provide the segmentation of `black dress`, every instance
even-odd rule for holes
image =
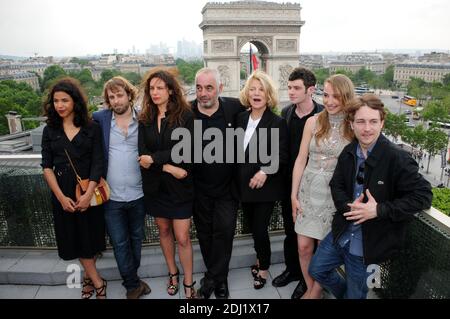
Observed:
[[[81,129],[71,142],[62,128],[52,128],[48,126],[44,127],[42,142],[42,167],[53,169],[59,186],[64,194],[75,201],[76,178],[64,150],[66,149],[70,156],[78,173],[82,179],[88,178],[97,183],[102,175],[104,158],[102,150],[102,139],[100,127],[95,122],[91,122]],[[93,258],[98,253],[105,250],[105,226],[103,206],[90,207],[84,212],[78,212],[72,213],[64,211],[56,197],[52,192],[52,199],[55,233],[59,256],[64,260],[70,260],[78,258]]]
[[[180,163],[173,163],[171,156],[172,148],[181,141],[171,139],[172,132],[177,128],[186,128],[190,133],[190,139],[193,135],[193,130],[194,116],[192,112],[186,112],[183,116],[182,124],[172,126],[167,122],[166,118],[162,118],[160,131],[158,131],[157,118],[150,124],[139,123],[138,141],[139,155],[151,155],[154,162],[148,170],[141,167],[145,205],[147,210],[151,216],[172,219],[190,219],[193,213],[192,209],[193,205],[194,193],[192,170],[193,166],[191,160]],[[170,174],[162,171],[163,164],[171,164],[186,170],[188,174],[186,178],[182,179],[177,179]]]

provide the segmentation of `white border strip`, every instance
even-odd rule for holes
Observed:
[[[0,160],[4,160],[21,159],[41,159],[43,155],[39,154],[26,154],[28,155],[22,154],[18,154],[20,155],[0,155]]]
[[[443,225],[446,229],[446,231],[450,233],[450,217],[446,215],[440,211],[432,207],[431,208],[423,213],[428,217],[438,222]]]

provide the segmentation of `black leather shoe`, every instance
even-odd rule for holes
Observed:
[[[228,299],[229,295],[229,291],[227,281],[220,283],[215,286],[214,294],[217,299]]]
[[[214,290],[215,290],[214,281],[204,278],[202,278],[200,282],[201,283],[201,287],[200,288],[197,292],[199,298],[208,299],[209,299]]]
[[[287,269],[284,271],[278,276],[272,280],[272,285],[275,287],[283,287],[289,284],[290,282],[300,280],[300,275],[295,275],[290,272]]]
[[[303,296],[307,289],[307,287],[305,281],[302,279],[301,279],[294,290],[293,295],[292,293],[291,299],[299,299]]]

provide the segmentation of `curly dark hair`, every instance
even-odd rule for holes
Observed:
[[[145,124],[153,122],[158,115],[158,108],[151,99],[150,90],[150,83],[152,79],[157,78],[164,82],[167,88],[171,92],[167,106],[168,115],[167,120],[170,126],[182,125],[183,115],[187,112],[192,112],[191,108],[184,97],[183,91],[175,72],[177,71],[164,68],[158,67],[150,70],[147,74],[142,83],[142,89],[144,90],[143,105],[140,117],[140,121]]]
[[[313,72],[310,70],[303,67],[298,67],[293,70],[289,76],[289,81],[301,80],[302,79],[306,90],[307,89],[312,86],[315,86],[317,81],[315,76]]]
[[[86,94],[79,81],[70,77],[66,77],[57,81],[50,89],[44,104],[44,114],[47,118],[46,122],[48,126],[56,128],[62,127],[62,119],[56,111],[54,105],[54,94],[57,92],[64,92],[70,96],[74,102],[74,114],[75,114],[73,122],[76,127],[83,127],[89,123],[89,119]]]

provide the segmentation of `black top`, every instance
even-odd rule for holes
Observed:
[[[251,189],[249,186],[250,179],[262,168],[269,166],[269,163],[264,163],[258,151],[256,163],[250,162],[250,153],[249,155],[250,143],[245,152],[245,163],[237,165],[238,169],[237,184],[239,191],[241,202],[269,202],[279,200],[285,198],[285,171],[288,160],[287,126],[285,120],[273,113],[270,109],[266,109],[250,141],[256,138],[257,144],[264,142],[267,144],[267,151],[262,153],[271,154],[272,142],[271,144],[272,128],[279,130],[279,136],[277,144],[279,151],[278,161],[279,163],[278,171],[273,174],[267,174],[267,179],[262,188],[258,189]],[[249,120],[250,112],[241,112],[237,118],[237,127],[241,128],[245,131]],[[267,131],[267,140],[260,138],[265,135],[263,131]],[[243,148],[243,144],[237,146]],[[264,128],[268,130],[260,130]]]
[[[316,103],[313,99],[314,106],[313,110],[308,114],[300,118],[298,116],[295,111],[297,105],[293,104],[285,107],[282,111],[281,116],[286,120],[288,125],[289,143],[289,175],[291,175],[295,164],[295,161],[298,155],[303,134],[305,124],[307,120],[315,114],[321,112],[323,109],[323,105]]]
[[[413,215],[431,206],[432,194],[430,185],[418,171],[418,166],[414,159],[405,151],[399,148],[381,134],[365,163],[364,182],[364,192],[368,189],[377,202],[377,217],[362,223],[363,247],[364,263],[368,265],[382,262],[392,257],[402,246],[405,236],[407,222],[412,220]],[[337,211],[334,216],[332,224],[333,237],[336,242],[350,224],[342,214],[351,210],[347,204],[353,202],[353,194],[356,169],[356,140],[345,147],[339,157],[335,171],[330,183],[331,192]]]
[[[60,128],[53,128],[46,126],[43,131],[42,146],[42,168],[48,168],[67,169],[72,170],[69,163],[65,150],[66,149],[76,169],[79,176],[83,179],[87,178],[98,183],[103,173],[103,164],[104,160],[102,147],[102,135],[101,130],[98,124],[92,121],[87,125],[81,128],[71,141],[67,137],[62,127]]]
[[[138,140],[138,147],[139,155],[150,155],[153,159],[154,163],[147,169],[141,168],[144,196],[151,197],[157,196],[160,191],[169,194],[174,204],[184,203],[193,200],[194,191],[193,188],[192,165],[192,158],[190,155],[187,161],[184,160],[180,163],[173,162],[171,154],[173,147],[179,143],[185,144],[192,149],[193,145],[192,140],[193,136],[194,116],[192,112],[186,112],[183,116],[181,125],[170,126],[167,122],[166,117],[161,120],[161,124],[160,133],[158,130],[157,117],[152,123],[148,124],[139,123]],[[162,171],[163,164],[171,164],[175,166],[183,168],[188,174],[186,178],[178,180],[170,174]],[[172,140],[171,136],[173,131],[178,128],[186,128],[190,134],[185,137],[190,139],[187,144],[179,140]]]
[[[205,163],[202,157],[202,163],[195,163],[194,168],[194,176],[195,190],[205,195],[215,198],[229,198],[234,193],[230,188],[233,177],[235,174],[235,166],[234,162],[226,163],[226,156],[227,152],[226,145],[226,128],[235,128],[235,118],[237,114],[245,110],[237,98],[219,98],[219,108],[215,113],[210,116],[204,114],[199,111],[196,100],[192,102],[193,109],[196,117],[202,124],[202,135],[209,128],[217,128],[222,132],[223,140],[223,163]],[[202,155],[206,145],[212,145],[213,141],[202,139]]]

